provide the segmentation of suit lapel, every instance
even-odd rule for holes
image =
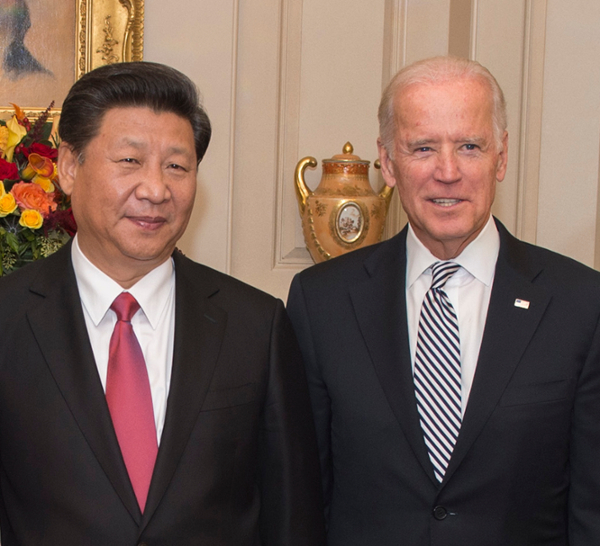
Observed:
[[[547,292],[533,284],[533,280],[540,273],[541,268],[530,267],[525,245],[510,235],[502,225],[497,222],[501,238],[500,250],[482,343],[470,396],[457,443],[445,477],[444,483],[450,478],[476,440],[498,403],[538,325],[551,298]],[[524,309],[514,305],[517,298],[529,302],[529,309]]]
[[[227,319],[227,313],[209,302],[208,298],[219,290],[208,276],[202,276],[203,268],[191,262],[176,252],[174,255],[176,276],[176,309],[173,366],[164,427],[152,481],[140,531],[141,532],[152,516],[169,486],[197,419],[210,385],[224,335]]]
[[[404,433],[408,442],[427,475],[435,482],[433,471],[425,446],[417,412],[411,363],[406,311],[405,283],[406,271],[406,227],[400,234],[382,245],[368,259],[364,264],[369,277],[351,287],[350,292],[356,316],[374,367],[389,404]]]
[[[470,397],[458,440],[443,483],[447,482],[470,449],[497,405],[541,319],[550,300],[549,294],[532,283],[541,268],[530,267],[526,246],[511,236],[498,221],[501,245],[483,338]],[[437,484],[424,442],[415,401],[408,335],[405,292],[406,258],[406,229],[383,245],[364,262],[369,278],[351,287],[350,292],[358,322],[378,377],[389,403],[416,457],[433,483]],[[515,306],[516,298],[530,302],[529,310]],[[379,316],[385,317],[384,321],[375,320]]]
[[[39,296],[39,302],[26,313],[33,333],[53,377],[82,433],[119,496],[134,520],[139,523],[141,514],[123,462],[108,409],[89,340],[70,256],[70,244],[41,264],[40,274],[31,286],[31,291]],[[49,328],[49,319],[54,326]]]
[[[32,285],[31,291],[39,296],[39,301],[27,314],[30,325],[56,383],[89,445],[122,501],[142,531],[156,509],[172,478],[203,403],[211,381],[226,326],[226,312],[208,302],[208,298],[219,289],[207,279],[201,277],[202,268],[190,266],[191,262],[176,254],[176,310],[173,367],[164,429],[145,511],[142,517],[122,458],[89,340],[70,256],[70,245],[45,261],[40,273]],[[52,317],[55,328],[48,328],[48,317]]]

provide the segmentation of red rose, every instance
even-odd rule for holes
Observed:
[[[24,147],[22,151],[24,155],[28,158],[31,153],[35,153],[53,160],[57,158],[58,154],[58,150],[49,146],[37,142],[28,147]]]
[[[5,160],[0,158],[0,180],[18,180],[19,176],[18,170],[16,165]]]

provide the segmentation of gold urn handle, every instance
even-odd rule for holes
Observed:
[[[306,184],[304,177],[304,172],[307,167],[316,168],[317,164],[317,160],[310,156],[308,156],[300,160],[297,165],[295,171],[295,185],[296,195],[301,216],[303,216],[307,203],[308,197],[312,195],[312,193]]]
[[[378,194],[380,198],[384,199],[386,208],[386,212],[388,210],[393,194],[393,188],[384,183],[383,187]],[[380,161],[378,158],[373,164],[376,169],[380,169],[381,167]]]

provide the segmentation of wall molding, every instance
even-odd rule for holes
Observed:
[[[298,154],[302,48],[302,22],[303,0],[281,0],[281,11],[279,81],[279,106],[278,133],[276,157],[276,218],[274,239],[273,268],[296,268],[314,264],[303,242],[299,243],[297,235],[298,212],[293,185],[294,170],[299,159]]]
[[[229,153],[227,197],[227,225],[225,262],[225,272],[230,275],[232,271],[233,235],[233,226],[235,166],[236,113],[237,105],[237,89],[239,28],[240,8],[240,0],[234,0],[232,23],[232,47],[230,93],[231,98],[229,107],[230,111],[229,144]]]
[[[385,5],[384,40],[382,86],[382,92],[391,79],[402,67],[406,65],[408,12],[408,0],[386,0]],[[407,217],[401,205],[398,193],[395,191],[389,208],[384,231],[384,240],[399,232],[407,221]],[[383,178],[379,174],[380,184],[383,184]]]
[[[544,83],[544,73],[547,0],[527,0],[526,5],[524,43],[521,114],[519,161],[518,170],[516,236],[535,245],[537,239],[538,201],[540,174],[540,156],[541,150]]]

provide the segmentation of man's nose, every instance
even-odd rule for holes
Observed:
[[[170,198],[171,194],[168,182],[168,178],[162,169],[158,167],[146,168],[142,174],[141,172],[141,179],[136,189],[136,197],[141,200],[144,199],[154,203],[160,203]]]
[[[446,183],[452,183],[458,181],[461,176],[457,158],[455,153],[452,151],[446,151],[444,150],[438,155],[435,175],[437,180]]]

